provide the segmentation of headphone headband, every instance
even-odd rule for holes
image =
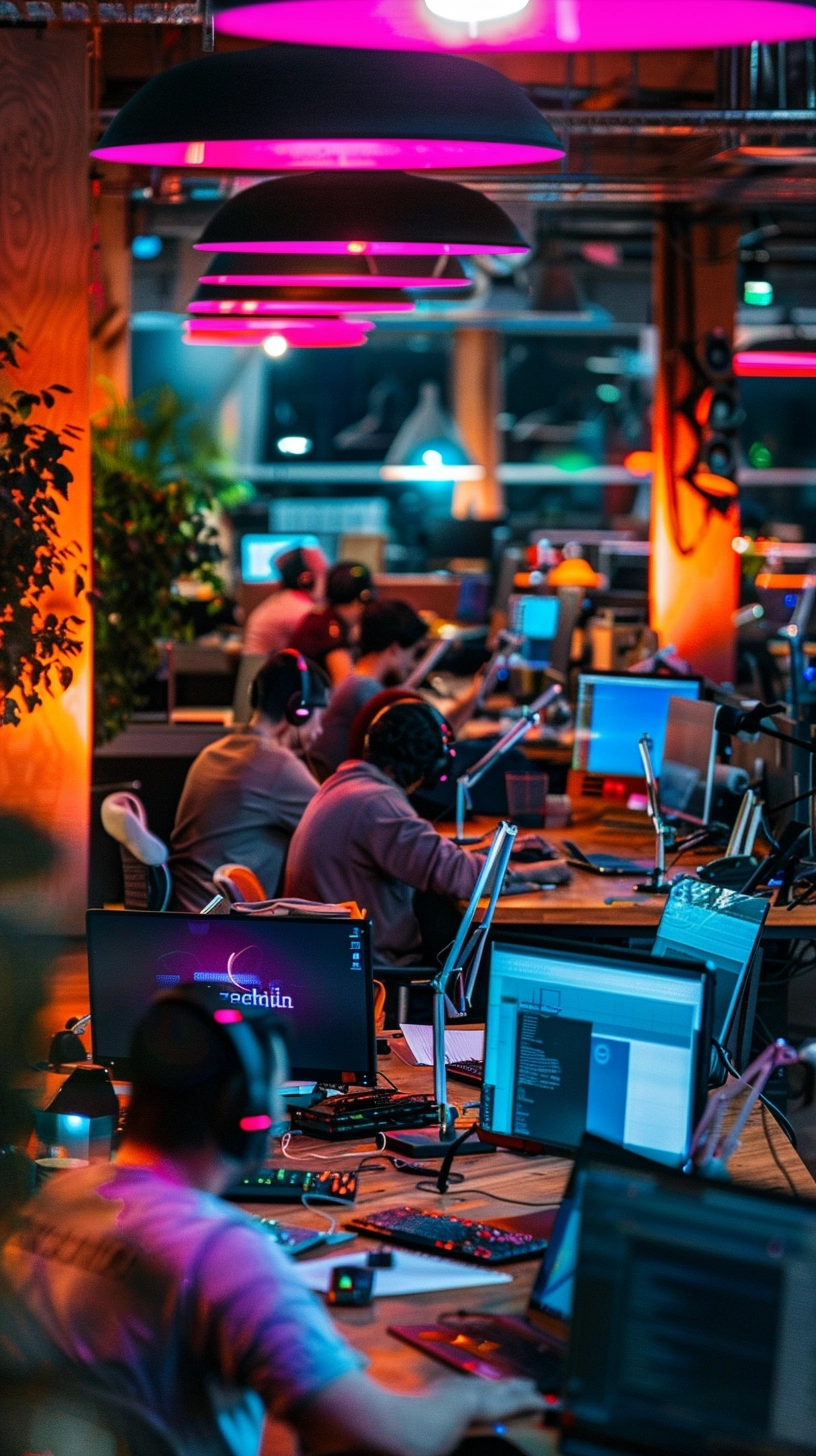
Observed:
[[[394,710],[407,706],[417,708],[425,711],[439,731],[440,743],[438,755],[423,777],[421,786],[427,789],[433,789],[446,778],[451,768],[451,761],[455,756],[454,742],[455,736],[447,719],[431,704],[414,696],[406,696],[385,704],[377,713],[369,725],[365,736],[363,753],[367,755],[370,750],[371,732]]]

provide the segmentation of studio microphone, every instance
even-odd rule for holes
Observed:
[[[770,704],[757,703],[749,709],[745,709],[723,704],[718,707],[715,725],[717,731],[726,734],[735,734],[742,733],[753,735],[762,731],[762,721],[787,712],[786,704],[778,701]]]

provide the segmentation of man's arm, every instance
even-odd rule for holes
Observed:
[[[341,1376],[305,1402],[289,1416],[310,1456],[328,1456],[344,1452],[369,1452],[384,1456],[443,1456],[457,1445],[472,1423],[501,1421],[522,1412],[543,1409],[543,1402],[531,1381],[516,1379],[490,1382],[457,1375],[443,1378],[414,1395],[399,1395],[378,1385],[360,1371]]]

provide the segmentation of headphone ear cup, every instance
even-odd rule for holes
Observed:
[[[311,706],[305,702],[302,692],[296,692],[290,698],[287,704],[285,715],[288,722],[294,726],[300,727],[311,719],[313,711]]]

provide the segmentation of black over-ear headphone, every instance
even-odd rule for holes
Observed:
[[[237,1059],[239,1070],[226,1079],[218,1100],[212,1133],[215,1143],[221,1151],[240,1162],[264,1162],[272,1123],[270,1100],[274,1057],[271,1040],[273,1027],[269,1016],[249,1022],[237,1007],[219,1007],[211,1011],[193,987],[182,986],[160,997],[155,1005],[178,1005],[197,1017],[220,1039],[226,1041]]]
[[[284,713],[286,720],[295,726],[303,726],[312,716],[315,708],[325,706],[325,694],[314,697],[312,693],[311,680],[308,665],[302,654],[293,648],[286,648],[277,653],[259,670],[250,687],[250,704],[253,710],[258,709],[260,696],[258,685],[258,677],[273,663],[280,663],[281,659],[288,658],[293,660],[300,678],[300,689],[289,697]]]
[[[296,573],[296,590],[307,592],[313,591],[316,581],[316,576],[309,564],[301,548],[294,548],[290,553]]]
[[[448,776],[452,769],[452,761],[455,756],[455,736],[449,722],[435,707],[426,701],[409,695],[386,704],[375,716],[368,728],[364,744],[364,753],[368,754],[372,730],[394,711],[407,705],[424,711],[439,732],[439,752],[434,762],[423,777],[421,786],[429,790],[434,788]]]

